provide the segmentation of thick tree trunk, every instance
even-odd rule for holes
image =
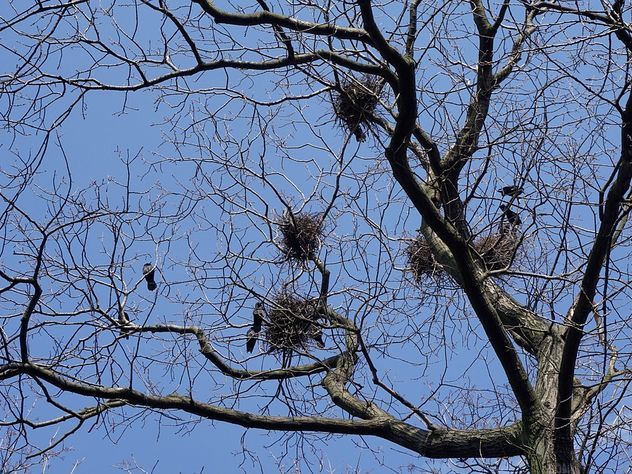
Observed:
[[[581,474],[580,465],[574,450],[572,437],[562,438],[555,428],[555,416],[558,403],[558,385],[559,367],[562,356],[564,338],[561,328],[553,327],[543,340],[537,354],[540,365],[536,385],[536,391],[539,406],[534,408],[534,412],[528,418],[527,439],[528,448],[526,457],[532,474]]]
[[[572,440],[567,440],[563,442],[560,440],[554,440],[553,431],[553,424],[549,427],[536,429],[529,435],[531,449],[527,451],[527,460],[531,474],[580,474],[582,471],[573,448]]]

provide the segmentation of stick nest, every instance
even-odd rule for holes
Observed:
[[[278,222],[278,225],[282,236],[281,243],[281,252],[289,259],[305,262],[318,252],[322,241],[323,227],[322,215],[317,213],[313,214],[303,213],[292,216],[285,212]]]
[[[359,79],[352,78],[341,83],[340,90],[333,97],[333,106],[335,115],[341,127],[347,129],[354,134],[358,142],[364,142],[367,136],[368,126],[370,117],[374,112],[379,101],[382,87],[381,83],[378,77],[374,76],[364,76]]]
[[[419,235],[414,241],[409,244],[405,251],[407,256],[410,271],[417,282],[419,282],[425,277],[432,277],[436,279],[444,275],[445,272],[442,266],[436,260],[433,254],[430,246],[422,235]]]
[[[510,266],[514,261],[517,242],[515,236],[501,233],[480,237],[474,241],[473,245],[483,260],[488,270],[501,270]]]
[[[314,338],[320,339],[322,330],[316,323],[318,318],[317,311],[317,300],[302,298],[284,291],[273,298],[267,312],[267,323],[265,327],[265,339],[269,347],[269,352],[286,352],[294,350],[304,350],[314,343]]]

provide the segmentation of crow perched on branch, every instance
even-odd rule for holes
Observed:
[[[126,326],[130,324],[130,320],[127,312],[126,312],[121,308],[119,311],[118,319],[119,323],[119,325],[124,326]],[[122,328],[120,332],[122,337],[123,336],[127,339],[128,339],[130,331]]]
[[[143,274],[146,281],[148,290],[153,291],[158,287],[155,281],[155,270],[154,266],[150,263],[146,263],[143,267]]]
[[[312,337],[315,342],[316,342],[317,346],[321,349],[325,348],[325,344],[322,335],[322,328],[318,327]]]
[[[246,344],[246,349],[248,353],[252,353],[256,344],[259,333],[260,333],[265,314],[262,302],[257,302],[253,311],[253,325],[249,329],[247,333],[248,338]]]
[[[518,214],[510,210],[507,205],[501,204],[500,207],[504,214],[507,219],[508,223],[515,226],[519,226],[523,223],[522,222]]]
[[[516,185],[511,185],[509,186],[505,186],[499,189],[498,192],[499,192],[504,196],[509,196],[516,197],[523,193],[523,188]]]

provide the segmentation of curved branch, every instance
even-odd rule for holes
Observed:
[[[328,61],[334,64],[345,67],[358,72],[384,77],[390,82],[394,80],[391,74],[383,67],[356,62],[342,55],[325,50],[315,51],[315,52],[257,62],[253,61],[221,60],[200,64],[190,68],[172,72],[150,79],[144,79],[139,83],[128,85],[110,85],[93,78],[81,79],[68,79],[61,76],[44,74],[40,77],[51,79],[62,84],[68,84],[83,90],[135,91],[154,86],[174,79],[188,77],[205,72],[223,69],[230,69],[260,71],[268,71],[312,63],[319,61]]]
[[[414,62],[401,55],[385,41],[374,21],[370,0],[360,0],[359,3],[366,30],[375,41],[376,47],[385,59],[395,67],[399,94],[397,99],[398,115],[395,128],[385,152],[394,176],[430,228],[445,242],[454,256],[459,272],[463,275],[462,284],[472,306],[478,317],[503,368],[523,413],[528,413],[535,402],[535,395],[524,367],[499,317],[490,295],[484,291],[484,277],[469,252],[468,245],[453,226],[442,218],[426,192],[422,188],[410,166],[407,155],[408,143],[416,125],[417,108],[415,70]]]
[[[213,17],[214,21],[218,24],[227,24],[243,26],[272,25],[270,26],[283,27],[290,30],[322,36],[332,36],[341,40],[356,40],[368,45],[372,45],[372,40],[365,30],[339,26],[327,23],[316,23],[305,21],[264,10],[260,12],[247,14],[240,14],[232,13],[219,9],[211,0],[192,0],[193,3],[197,3],[206,13]]]
[[[0,380],[21,374],[26,374],[34,378],[40,379],[62,390],[84,396],[110,400],[124,401],[131,405],[155,409],[180,410],[207,419],[226,422],[246,428],[302,432],[312,431],[339,434],[368,435],[386,439],[426,457],[439,459],[458,457],[462,458],[501,457],[521,455],[525,452],[522,446],[522,426],[519,422],[506,427],[478,430],[461,430],[441,429],[427,431],[388,417],[378,417],[368,420],[346,420],[333,418],[304,416],[290,417],[260,415],[217,406],[197,401],[188,396],[173,394],[166,396],[146,394],[130,388],[108,387],[75,381],[61,375],[50,369],[34,364],[21,364],[15,363],[0,367]]]
[[[333,356],[321,361],[318,361],[311,364],[259,371],[252,371],[236,369],[228,364],[217,352],[213,350],[209,341],[201,328],[195,327],[187,327],[172,325],[159,325],[143,327],[136,327],[127,325],[126,328],[130,333],[135,332],[164,333],[189,334],[195,336],[200,347],[200,352],[224,374],[233,378],[241,380],[279,380],[304,376],[308,376],[324,372],[332,369],[338,362],[340,355]]]

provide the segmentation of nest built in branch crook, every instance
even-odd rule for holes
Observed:
[[[374,113],[379,100],[383,85],[382,81],[377,76],[364,76],[360,78],[351,78],[340,83],[340,90],[333,94],[333,107],[336,118],[341,127],[347,129],[354,134],[358,142],[365,142],[371,117]]]
[[[317,213],[312,214],[306,213],[292,214],[286,210],[281,217],[278,222],[279,229],[281,234],[281,240],[280,245],[281,251],[287,259],[303,262],[307,261],[317,253],[321,246],[323,230],[323,222],[322,215]]]
[[[414,278],[418,283],[428,276],[436,279],[441,277],[445,274],[445,270],[436,260],[430,246],[421,233],[417,238],[410,243],[405,250],[408,262],[408,266]]]
[[[473,246],[481,257],[488,270],[494,271],[504,269],[509,267],[513,264],[516,257],[516,253],[518,242],[515,235],[510,235],[503,233],[499,233],[480,237],[473,242]]]
[[[324,347],[322,336],[322,328],[318,323],[318,299],[306,299],[292,294],[284,290],[273,298],[267,312],[267,319],[264,330],[264,334],[268,347],[268,352],[286,353],[292,351],[304,351],[315,345],[319,347]]]
[[[517,252],[519,241],[514,234],[499,233],[482,236],[474,240],[473,246],[480,256],[488,270],[495,271],[506,269],[515,264],[519,256]],[[416,282],[420,283],[429,277],[439,281],[447,272],[435,258],[430,246],[423,236],[419,235],[416,239],[409,244],[405,250],[408,262],[408,267]]]

